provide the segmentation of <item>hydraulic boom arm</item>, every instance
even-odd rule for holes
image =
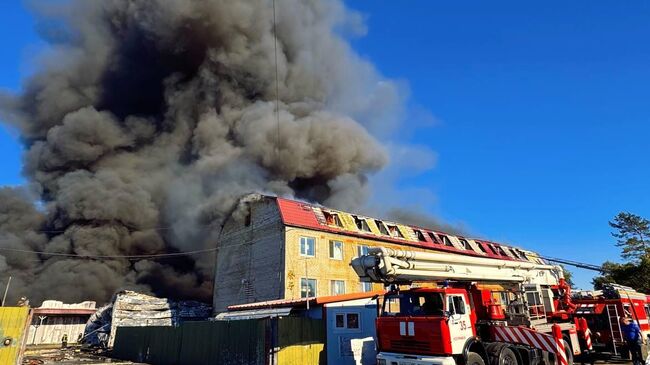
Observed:
[[[558,266],[539,264],[517,261],[510,261],[446,253],[397,250],[389,248],[378,247],[369,249],[368,254],[354,259],[351,264],[353,268],[362,281],[388,283],[403,283],[446,280],[497,281],[516,282],[529,284],[552,285],[558,285],[563,277],[562,269]]]

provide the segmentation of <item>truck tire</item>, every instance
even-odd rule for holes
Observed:
[[[573,365],[573,352],[570,346],[568,341],[565,339],[563,339],[566,357],[567,359],[567,364],[569,365]]]
[[[518,357],[516,355],[513,350],[508,347],[504,347],[500,352],[498,361],[498,365],[519,365]]]
[[[469,351],[467,355],[467,361],[466,365],[485,365],[484,359],[483,359],[478,353]]]

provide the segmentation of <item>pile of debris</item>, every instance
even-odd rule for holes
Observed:
[[[111,348],[113,344],[117,327],[164,326],[175,326],[185,321],[207,320],[211,314],[211,307],[204,303],[193,301],[175,301],[164,298],[159,298],[127,290],[116,293],[113,297],[111,303],[98,309],[96,313],[90,317],[85,329],[84,338],[84,344]]]
[[[43,349],[33,348],[26,351],[21,364],[24,365],[69,365],[76,364],[99,365],[104,365],[108,364],[115,365],[135,365],[133,362],[109,358],[92,352],[84,351],[78,347],[69,347],[67,348],[55,348]]]

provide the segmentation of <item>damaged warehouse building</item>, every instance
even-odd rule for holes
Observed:
[[[349,263],[355,257],[367,253],[368,248],[378,246],[419,251],[432,250],[463,253],[491,257],[536,260],[538,256],[532,252],[484,240],[477,240],[332,209],[309,203],[258,194],[251,194],[241,199],[238,206],[224,223],[219,237],[213,303],[215,313],[225,312],[228,306],[265,301],[328,296],[384,289],[381,284],[361,282]]]

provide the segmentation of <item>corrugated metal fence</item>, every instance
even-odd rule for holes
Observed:
[[[29,307],[0,307],[0,364],[7,365],[20,363],[25,344],[25,339],[30,316]]]
[[[120,327],[117,331],[113,353],[117,358],[157,365],[213,364],[236,365],[249,364],[262,365],[307,364],[326,364],[324,347],[325,331],[324,321],[305,318],[274,318],[254,320],[187,322],[178,327]]]

